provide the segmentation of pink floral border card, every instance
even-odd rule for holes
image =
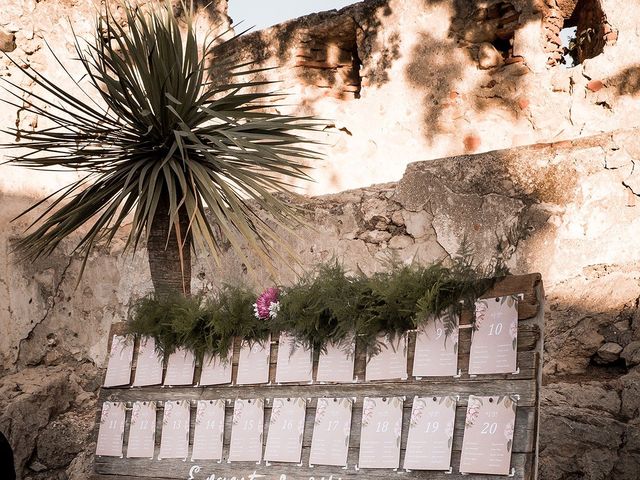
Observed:
[[[358,468],[376,468],[395,469],[399,468],[402,425],[402,420],[404,397],[380,397],[376,398],[364,397],[363,410]]]
[[[138,401],[133,403],[128,441],[127,458],[153,458],[154,454],[155,444],[156,416],[156,403],[152,401]]]
[[[299,398],[274,398],[272,406],[264,458],[265,462],[283,462],[300,464],[301,460],[302,446],[306,415],[306,409],[307,403],[305,398],[297,397]]]
[[[295,338],[285,332],[280,333],[277,359],[276,374],[276,383],[307,382],[312,382],[313,364],[313,356],[312,351],[295,342]]]
[[[232,383],[232,349],[230,349],[226,357],[222,358],[218,355],[214,355],[208,354],[204,356],[199,385],[204,386],[226,384]]]
[[[260,463],[262,458],[263,433],[264,421],[264,399],[237,399],[234,404],[231,437],[228,462],[253,462]]]
[[[366,381],[400,379],[404,380],[408,378],[407,367],[407,352],[408,348],[407,335],[405,334],[392,339],[385,335],[382,335],[377,338],[379,349],[379,353],[374,353],[371,357],[367,359],[366,372]]]
[[[183,348],[178,348],[177,350],[169,355],[165,377],[164,381],[164,385],[169,386],[192,385],[193,383],[195,367],[195,357],[192,351]]]
[[[103,402],[96,449],[96,456],[102,456],[123,457],[123,441],[125,425],[126,411],[126,407],[124,402]]]
[[[350,439],[353,399],[349,398],[318,398],[315,417],[309,461],[310,465],[321,465],[347,467],[347,463]]]
[[[243,341],[240,350],[236,384],[240,385],[255,384],[263,384],[269,382],[270,344],[270,338],[263,342],[255,342],[251,343]]]
[[[451,466],[451,457],[457,401],[454,396],[436,396],[432,397],[414,397],[403,467],[408,470],[437,470],[448,471]]]
[[[316,377],[316,381],[323,382],[349,383],[353,382],[354,372],[355,348],[355,342],[351,341],[346,343],[335,344],[331,343],[327,345],[325,350],[320,353]]]
[[[460,464],[460,472],[465,473],[508,475],[510,471],[511,456],[517,403],[515,398],[508,396],[478,396],[470,395],[468,403]]]
[[[131,371],[134,348],[134,344],[133,337],[127,336],[113,335],[111,350],[109,354],[107,369],[104,383],[104,387],[110,387],[128,385],[131,380]]]
[[[518,295],[505,296],[478,300],[475,305],[475,320],[469,359],[469,374],[515,373],[517,369],[518,300]]]
[[[198,400],[197,406],[192,455],[192,460],[222,460],[223,450],[225,411],[225,400],[219,399],[214,400]]]
[[[155,338],[151,337],[142,337],[140,341],[135,376],[133,386],[143,386],[158,385],[162,383],[163,369],[163,360],[156,348]]]
[[[441,316],[431,316],[427,322],[419,328],[416,337],[416,342],[412,375],[416,377],[431,376],[454,376],[458,374],[458,354],[459,320],[457,314],[448,313]]]
[[[188,455],[190,419],[190,402],[187,400],[179,400],[175,401],[166,401],[164,404],[164,412],[162,424],[162,428],[160,450],[158,459],[172,458],[187,459]]]

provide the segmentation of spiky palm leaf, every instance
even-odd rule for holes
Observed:
[[[126,246],[135,250],[142,239],[161,229],[167,243],[172,235],[183,264],[192,238],[219,256],[221,249],[207,216],[206,208],[223,235],[239,251],[243,240],[266,261],[272,258],[270,244],[279,242],[274,229],[257,215],[256,206],[269,214],[277,224],[291,227],[296,220],[294,209],[274,193],[290,191],[291,180],[308,179],[306,163],[318,157],[301,135],[319,125],[314,119],[270,113],[264,109],[274,94],[257,92],[266,82],[241,80],[259,71],[250,64],[236,65],[227,58],[216,58],[216,44],[225,41],[213,35],[199,43],[191,10],[184,7],[184,18],[177,19],[169,2],[142,9],[123,3],[127,26],[120,25],[109,8],[99,17],[94,41],[84,43],[76,36],[75,48],[92,90],[87,91],[76,81],[77,94],[69,92],[39,73],[28,69],[22,70],[45,94],[37,95],[2,76],[8,91],[16,100],[7,103],[45,118],[53,126],[33,132],[10,130],[6,133],[19,134],[22,142],[1,147],[27,149],[27,153],[10,157],[9,163],[35,168],[63,167],[87,174],[30,208],[44,207],[18,246],[30,260],[50,254],[63,239],[86,224],[90,225],[75,248],[86,259],[98,242],[110,242],[126,220],[133,222]],[[33,98],[27,106],[20,103],[23,94]]]

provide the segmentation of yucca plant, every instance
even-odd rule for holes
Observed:
[[[117,3],[126,16],[126,23],[118,21],[109,5],[99,15],[94,38],[87,41],[76,37],[75,48],[89,86],[74,79],[77,89],[71,93],[36,71],[26,68],[22,72],[45,93],[35,95],[7,77],[1,77],[12,97],[5,102],[45,118],[51,126],[33,132],[10,129],[5,133],[19,135],[20,143],[0,146],[5,149],[19,148],[27,151],[9,157],[8,163],[38,169],[61,167],[82,172],[83,177],[34,205],[21,216],[37,208],[42,210],[17,246],[27,260],[51,254],[64,238],[86,226],[74,251],[83,256],[83,269],[90,253],[98,243],[109,244],[125,221],[132,223],[125,248],[136,250],[145,238],[155,294],[190,293],[191,254],[195,246],[204,246],[219,259],[222,237],[238,251],[245,242],[265,263],[274,260],[282,246],[274,227],[257,214],[261,209],[278,225],[294,230],[297,224],[296,210],[277,195],[291,190],[292,181],[308,179],[307,164],[318,157],[306,135],[319,125],[314,119],[273,113],[273,94],[263,81],[249,81],[260,70],[251,63],[234,64],[230,56],[218,56],[222,44],[234,42],[237,36],[225,40],[219,35],[197,38],[193,9],[183,5],[178,19],[169,1],[140,8],[128,3]],[[22,104],[22,94],[31,96],[30,104]],[[215,236],[213,222],[222,234]],[[57,59],[63,69],[64,59]]]

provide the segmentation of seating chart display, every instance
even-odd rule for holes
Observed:
[[[507,396],[477,396],[473,395],[469,398],[465,421],[465,426],[460,465],[460,472],[502,475],[508,475],[510,471],[511,457],[516,416],[517,399]]]
[[[101,456],[123,457],[123,446],[126,411],[125,402],[104,402],[102,406],[96,450],[96,455]]]
[[[263,343],[255,342],[250,344],[246,342],[242,342],[239,357],[238,370],[236,383],[239,385],[252,384],[261,384],[268,383],[269,379],[270,343],[269,339]]]
[[[340,345],[330,344],[326,346],[326,351],[320,352],[316,377],[316,381],[323,382],[352,383],[354,379],[355,345],[354,341],[349,343]]]
[[[295,338],[285,333],[281,333],[279,340],[279,345],[277,358],[276,379],[276,383],[308,382],[312,381],[313,367],[313,355],[311,351],[295,343]]]
[[[229,462],[260,462],[262,458],[264,415],[264,399],[254,399],[236,400],[234,405],[229,456]]]
[[[158,385],[162,383],[163,371],[163,360],[156,350],[155,338],[150,337],[143,337],[140,341],[138,353],[137,364],[133,386],[147,386]]]
[[[130,338],[119,324],[112,328],[105,372],[105,388],[99,392],[96,435],[95,480],[196,480],[256,478],[267,480],[356,479],[380,480],[402,475],[408,479],[478,480],[490,475],[518,480],[535,480],[537,447],[544,298],[539,274],[502,278],[477,300],[474,311],[464,310],[455,318],[432,318],[419,328],[391,339],[380,335],[380,353],[373,355],[360,340],[312,352],[301,347],[286,333],[277,335],[275,342],[249,343],[237,338],[226,358],[207,356],[197,360],[192,352],[180,349],[164,358],[158,354],[153,338]]]
[[[457,398],[452,396],[414,397],[411,414],[404,463],[404,468],[411,470],[439,470],[448,471],[451,466],[451,458],[456,412]]]
[[[379,353],[370,357],[366,366],[366,381],[381,380],[404,379],[408,378],[407,367],[407,336],[403,335],[393,339],[386,336],[377,337],[380,348]]]
[[[313,430],[309,463],[310,465],[347,466],[349,444],[350,438],[353,402],[352,398],[318,398]]]
[[[359,458],[358,462],[359,468],[378,468],[395,469],[399,468],[403,405],[404,399],[400,397],[379,397],[375,398],[365,397],[363,405]]]
[[[128,385],[131,377],[131,371],[134,347],[133,338],[125,336],[113,335],[112,346],[109,356],[107,369],[105,377],[104,386],[108,387]]]
[[[415,351],[412,374],[417,377],[426,376],[455,376],[458,372],[458,350],[459,336],[458,319],[455,320],[455,328],[451,332],[447,334],[446,328],[441,317],[432,317],[432,321],[428,323],[419,329],[416,335]]]
[[[232,379],[232,352],[231,352],[224,358],[220,358],[219,356],[205,355],[203,361],[201,374],[199,384],[203,386],[226,384],[231,383]]]
[[[195,357],[193,353],[185,349],[179,349],[170,355],[169,355],[165,377],[164,384],[169,386],[182,385],[192,385],[194,376],[195,364]]]
[[[469,374],[512,373],[517,370],[518,304],[518,298],[514,295],[479,300],[475,303],[475,322],[471,346],[469,365]]]
[[[154,458],[155,448],[156,416],[156,402],[152,401],[139,401],[133,403],[128,441],[127,457],[132,458],[144,457],[149,458]]]
[[[188,455],[190,419],[190,406],[188,401],[176,400],[178,401],[166,401],[164,404],[164,411],[162,423],[162,429],[159,459],[174,458],[186,459]]]
[[[265,461],[297,463],[300,463],[305,422],[307,402],[305,398],[273,398],[271,413],[269,424],[266,446],[264,456]]]
[[[222,460],[224,438],[225,416],[225,401],[220,399],[215,400],[199,400],[197,404],[192,455],[192,460]]]

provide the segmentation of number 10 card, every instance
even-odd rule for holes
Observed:
[[[515,373],[517,369],[518,304],[517,296],[508,296],[483,299],[476,302],[475,320],[469,359],[469,374],[484,374]]]

